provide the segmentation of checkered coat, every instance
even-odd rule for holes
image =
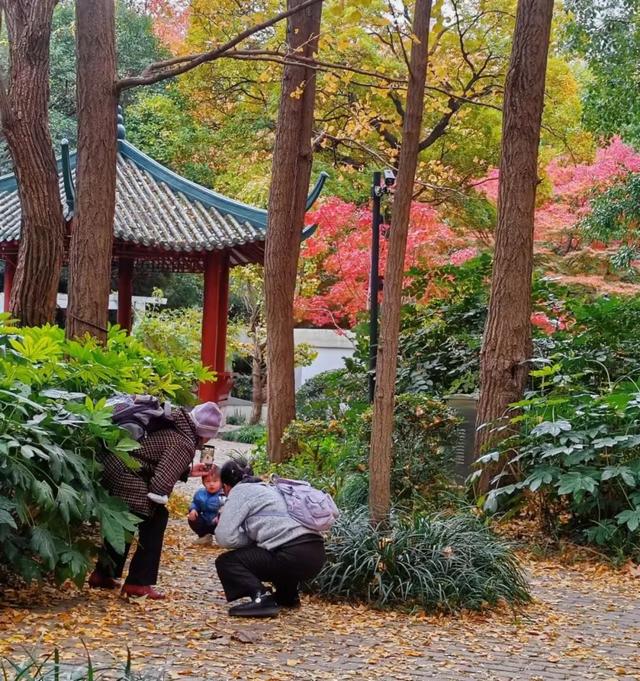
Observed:
[[[172,414],[175,426],[162,429],[151,433],[141,441],[141,448],[130,453],[141,465],[141,469],[133,471],[115,455],[109,452],[103,454],[102,461],[104,467],[103,476],[103,483],[110,494],[123,500],[132,512],[144,516],[149,516],[155,504],[146,497],[149,492],[160,495],[169,495],[177,481],[185,476],[194,457],[197,444],[199,439],[192,422],[186,411],[182,409],[173,409]]]

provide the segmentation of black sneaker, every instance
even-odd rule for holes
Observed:
[[[289,609],[297,609],[301,608],[301,602],[299,597],[292,598],[286,599],[278,597],[277,591],[273,596],[276,603],[280,608]]]
[[[239,617],[274,617],[278,615],[279,611],[278,605],[272,595],[268,594],[259,594],[250,602],[231,607],[229,610],[229,615]]]

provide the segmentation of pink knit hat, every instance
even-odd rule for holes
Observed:
[[[223,423],[223,415],[217,404],[213,402],[206,402],[196,406],[191,410],[190,415],[191,419],[195,426],[196,431],[199,436],[205,438],[215,438],[219,429]]]

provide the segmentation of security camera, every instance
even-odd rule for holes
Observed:
[[[390,169],[385,169],[383,172],[385,186],[391,187],[395,184],[396,178],[394,171]]]

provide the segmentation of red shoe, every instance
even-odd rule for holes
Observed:
[[[88,582],[89,587],[94,588],[107,589],[112,590],[116,589],[120,587],[120,583],[116,579],[102,575],[95,571],[93,571],[89,577]]]
[[[157,591],[150,585],[137,585],[125,583],[122,588],[122,595],[125,597],[129,597],[140,598],[145,597],[151,600],[162,600],[166,598],[166,595]]]

